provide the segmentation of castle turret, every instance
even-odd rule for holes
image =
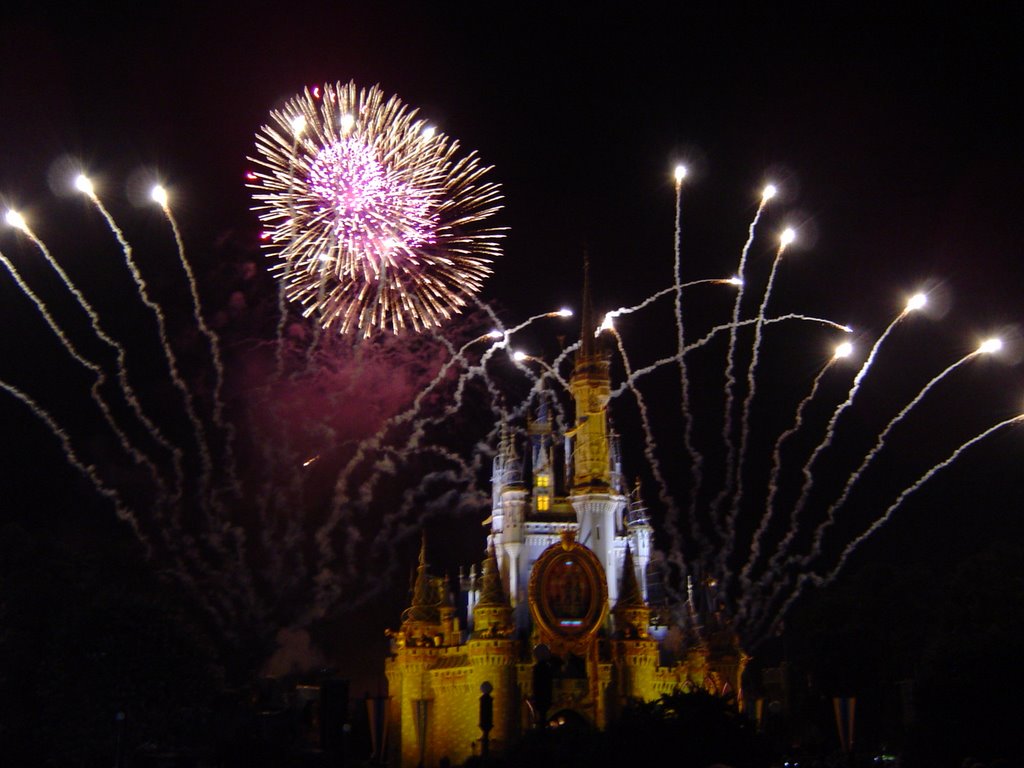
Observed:
[[[473,692],[484,690],[488,684],[491,692],[493,729],[489,735],[493,744],[498,745],[506,743],[519,733],[517,728],[520,696],[516,679],[516,664],[518,660],[518,641],[514,638],[515,630],[512,607],[504,591],[498,569],[496,554],[492,547],[484,561],[479,598],[474,609],[474,630],[468,644],[468,656],[472,670]]]
[[[654,686],[654,677],[659,657],[657,643],[649,634],[651,612],[643,597],[631,549],[627,543],[623,561],[622,578],[620,584],[619,597],[612,612],[614,624],[612,648],[615,659],[616,683],[620,706],[631,700],[648,698]]]
[[[645,601],[650,600],[649,588],[647,575],[653,548],[653,529],[650,523],[647,509],[643,502],[640,481],[637,480],[630,497],[625,517],[625,526],[629,544],[632,549],[637,566],[641,591]]]
[[[615,626],[615,637],[621,639],[647,639],[651,612],[643,597],[631,549],[627,543],[623,564],[623,568],[618,599],[612,612]]]
[[[528,493],[523,481],[523,466],[515,448],[515,443],[508,429],[504,426],[501,445],[494,464],[494,481],[490,544],[495,548],[499,572],[502,580],[506,585],[513,607],[520,602],[523,588],[520,583],[523,566],[520,561],[525,536],[524,527],[528,503]]]
[[[512,607],[503,587],[499,572],[495,551],[492,547],[484,561],[479,596],[474,607],[473,638],[506,637],[512,634],[514,630],[512,619]]]
[[[552,428],[547,400],[542,397],[536,416],[528,423],[528,431],[531,449],[532,502],[532,510],[541,513],[550,511],[555,493],[555,473],[552,453],[553,449]]]
[[[421,546],[411,603],[403,615],[403,631],[407,628],[419,628],[434,627],[440,623],[440,602],[436,583],[429,574],[426,558],[426,537],[424,533],[421,542]]]

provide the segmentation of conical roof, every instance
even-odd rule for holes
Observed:
[[[500,606],[505,607],[511,605],[504,591],[499,572],[495,551],[492,545],[484,561],[480,595],[477,605],[482,606]]]
[[[417,572],[413,589],[412,603],[406,615],[409,619],[415,621],[438,621],[438,593],[433,581],[427,572],[426,551],[426,541],[424,532],[422,539]]]
[[[629,546],[627,543],[623,565],[623,570],[618,599],[615,607],[646,607],[636,573],[633,557]]]

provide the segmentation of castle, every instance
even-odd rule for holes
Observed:
[[[703,618],[690,589],[680,622],[650,604],[657,590],[651,561],[653,530],[637,489],[630,493],[623,479],[617,439],[609,429],[607,408],[610,397],[609,360],[592,332],[589,296],[585,286],[581,342],[568,386],[575,410],[574,426],[564,434],[564,480],[556,470],[556,438],[544,406],[527,427],[529,465],[524,467],[511,437],[504,433],[493,466],[492,504],[486,554],[479,577],[474,566],[459,585],[465,600],[465,628],[446,580],[430,576],[423,542],[410,606],[404,611],[401,627],[392,633],[391,657],[387,659],[389,763],[405,767],[438,765],[443,758],[458,764],[473,754],[505,745],[533,726],[603,728],[630,700],[653,700],[666,693],[696,688],[741,698],[740,680],[747,660],[727,620],[713,609]]]

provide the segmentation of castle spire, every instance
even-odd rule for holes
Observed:
[[[503,589],[495,551],[492,545],[484,561],[480,597],[473,609],[474,619],[473,638],[506,638],[511,636],[515,629],[512,614],[512,608],[508,598]]]
[[[484,561],[480,597],[477,605],[484,606],[509,606],[510,604],[502,586],[494,547],[491,546]]]
[[[616,636],[620,639],[647,639],[650,620],[650,610],[643,598],[637,576],[631,549],[627,543],[625,553],[619,595],[612,613],[615,623]]]
[[[627,542],[624,559],[622,578],[616,607],[644,607],[645,604],[637,577],[631,548]]]
[[[570,389],[575,407],[575,426],[571,433],[574,440],[573,453],[573,489],[577,491],[591,490],[608,491],[611,479],[607,415],[607,406],[610,396],[609,360],[596,348],[589,280],[589,258],[585,256],[582,321],[580,345],[570,383]]]
[[[594,354],[594,336],[595,326],[593,322],[593,315],[589,275],[589,254],[585,249],[584,254],[584,274],[581,319],[581,343],[578,358],[591,358]]]
[[[437,589],[433,580],[427,572],[426,549],[426,537],[424,532],[422,536],[419,560],[413,591],[412,602],[406,613],[407,619],[414,621],[437,621],[439,617],[438,604],[439,603]]]

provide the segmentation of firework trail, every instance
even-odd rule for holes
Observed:
[[[816,529],[810,553],[801,560],[801,567],[805,567],[821,554],[821,548],[825,532],[835,522],[835,515],[847,500],[854,486],[867,468],[883,448],[890,433],[924,398],[933,387],[962,365],[980,355],[998,351],[1002,345],[998,339],[991,339],[949,366],[929,381],[920,391],[881,431],[874,446],[868,452],[857,469],[850,475],[839,497],[827,510],[825,521]]]
[[[773,633],[784,615],[801,594],[804,587],[812,582],[819,586],[829,585],[838,576],[849,558],[862,543],[883,527],[909,496],[916,492],[939,472],[953,463],[967,450],[996,432],[1010,425],[1024,421],[1024,413],[997,423],[959,446],[951,455],[928,470],[915,482],[903,490],[896,499],[879,518],[874,521],[866,531],[849,543],[843,551],[835,567],[825,577],[812,573],[801,574],[794,589],[780,609],[769,629],[769,634]]]
[[[233,427],[225,422],[223,416],[223,386],[225,375],[219,339],[206,323],[203,314],[202,305],[194,272],[186,256],[184,242],[177,222],[170,208],[167,191],[160,185],[153,187],[151,197],[161,208],[171,227],[177,249],[178,257],[186,276],[190,291],[194,318],[197,327],[209,344],[214,370],[213,411],[213,419],[215,424],[227,437],[225,445],[226,453],[226,470],[236,494],[241,492],[237,477],[233,449],[235,436]]]
[[[136,285],[141,300],[151,311],[156,320],[161,348],[167,362],[172,383],[181,393],[186,414],[193,429],[202,464],[200,485],[203,499],[209,493],[212,482],[212,462],[205,428],[196,413],[192,395],[178,370],[176,357],[172,349],[167,335],[166,318],[160,306],[150,298],[147,284],[134,261],[131,246],[107,209],[91,187],[83,190],[103,217],[122,249],[125,261]]]
[[[778,317],[766,319],[763,324],[768,325],[796,320],[811,323],[820,324],[846,332],[850,332],[849,327],[828,319],[796,313],[788,313]],[[689,344],[684,351],[685,355],[712,342],[719,334],[730,330],[733,326],[729,323],[720,325],[714,327],[698,340]],[[676,354],[658,360],[644,367],[635,370],[631,379],[633,383],[638,379],[648,375],[666,365],[674,363],[676,359]],[[629,382],[624,382],[612,391],[610,397],[614,399],[629,390]],[[756,319],[742,320],[737,324],[741,327],[754,324]]]
[[[132,457],[135,462],[146,466],[158,487],[163,487],[156,466],[130,442],[127,436],[117,423],[106,400],[102,397],[101,388],[106,382],[106,377],[102,369],[80,353],[57,323],[42,300],[32,290],[23,279],[12,262],[0,252],[0,259],[22,292],[33,302],[48,326],[61,343],[70,357],[93,374],[93,383],[90,389],[91,397],[103,415],[104,420],[111,429],[123,449]],[[31,239],[38,242],[35,236],[30,234]],[[30,233],[26,225],[24,232]]]
[[[778,490],[778,481],[782,466],[782,447],[786,440],[797,433],[803,425],[804,410],[814,399],[825,374],[836,360],[849,354],[851,350],[849,344],[841,344],[837,349],[831,360],[823,366],[820,372],[815,376],[809,394],[797,405],[793,425],[782,433],[775,442],[772,453],[772,463],[767,488],[767,495],[761,520],[752,540],[749,557],[740,574],[740,579],[745,596],[750,596],[752,585],[749,575],[761,553],[761,541],[768,528],[774,512],[774,500]]]
[[[244,594],[241,599],[250,607],[256,606],[256,598],[252,591],[252,583],[244,553],[245,535],[240,526],[232,526],[225,518],[226,512],[212,488],[213,463],[205,427],[195,410],[193,396],[178,369],[177,360],[169,341],[166,318],[161,308],[149,295],[148,286],[135,262],[131,245],[109,211],[99,198],[89,180],[80,175],[75,184],[91,201],[101,215],[121,247],[125,262],[135,283],[140,300],[152,313],[156,321],[161,350],[167,363],[171,380],[182,396],[182,403],[192,429],[201,464],[199,502],[211,515],[203,535],[203,541],[214,549],[220,557],[227,559],[234,558],[237,574]],[[180,505],[174,505],[173,523],[176,528],[181,526]],[[225,538],[231,538],[234,551],[230,553],[224,543]]]
[[[747,374],[747,392],[741,411],[740,445],[736,458],[737,463],[732,475],[735,489],[730,510],[726,516],[723,526],[718,532],[723,544],[720,550],[717,562],[717,569],[722,572],[732,551],[735,535],[735,525],[744,493],[744,474],[742,470],[745,462],[749,440],[751,407],[756,393],[756,373],[759,361],[765,315],[777,272],[784,250],[796,238],[793,229],[786,229],[782,234],[766,286],[756,317],[751,357]],[[727,485],[723,494],[731,490]]]
[[[145,414],[128,380],[124,348],[102,330],[98,315],[61,267],[47,247],[15,212],[8,212],[7,219],[10,224],[24,233],[40,251],[87,314],[96,336],[117,352],[119,378],[122,393],[141,423],[149,429],[152,437],[172,454],[178,483],[173,496],[168,497],[166,487],[156,467],[146,455],[134,447],[115,422],[106,402],[102,400],[99,389],[106,379],[101,369],[86,360],[62,340],[66,350],[94,373],[96,380],[90,391],[125,451],[139,464],[146,466],[154,480],[157,496],[150,508],[155,520],[161,520],[167,507],[177,509],[183,482],[182,455],[180,450],[170,444],[156,426]],[[182,553],[203,576],[211,576],[210,568],[187,538],[173,539],[170,528],[164,527],[161,531],[161,541],[168,554],[174,558],[174,567],[169,573],[185,587],[196,587],[184,565]],[[101,494],[114,501],[118,517],[128,522],[148,555],[154,554],[149,539],[141,530],[138,518],[125,504],[118,493],[100,483],[96,468],[89,465],[87,474]],[[8,263],[19,286],[34,302],[58,338],[66,337],[39,298],[32,293]],[[37,413],[62,441],[68,439],[65,431],[59,428],[50,416],[40,409]],[[207,605],[208,613],[223,628],[223,614]],[[76,185],[81,191],[91,190],[91,185],[83,175],[76,180]],[[72,453],[70,463],[81,471],[84,464]],[[217,539],[215,531],[208,538],[209,542]],[[222,601],[221,608],[226,610],[227,604]]]
[[[474,375],[467,371],[460,375],[453,399],[454,403],[437,416],[421,417],[416,420],[414,427],[402,446],[398,447],[385,446],[378,444],[377,452],[383,456],[374,463],[370,477],[359,486],[356,496],[360,508],[367,509],[371,506],[376,485],[386,475],[395,475],[398,470],[393,460],[395,458],[408,460],[412,457],[432,454],[450,463],[456,464],[467,474],[469,470],[464,461],[456,454],[444,447],[436,444],[423,444],[426,437],[426,429],[429,425],[442,423],[457,412],[461,406],[465,385]],[[502,423],[507,418],[507,414],[491,411]],[[479,374],[485,375],[482,366]]]
[[[680,404],[683,423],[683,443],[690,459],[692,484],[690,490],[690,506],[691,526],[695,515],[696,501],[703,479],[704,456],[697,450],[693,440],[693,419],[690,409],[689,379],[684,355],[685,345],[685,331],[682,308],[681,224],[682,206],[682,182],[688,172],[685,166],[679,165],[675,171],[675,228],[673,241],[674,259],[674,311],[677,335],[677,361],[680,378]],[[682,557],[682,544],[678,527],[679,509],[673,501],[665,502],[669,492],[659,471],[655,474],[662,500],[666,505],[666,525],[671,540],[670,559],[684,572],[685,564]],[[645,433],[649,434],[649,428],[646,424],[646,410],[644,406]]]
[[[768,579],[778,566],[798,532],[798,521],[809,497],[813,483],[812,469],[820,454],[831,445],[838,420],[842,413],[851,406],[862,382],[882,345],[896,326],[909,314],[924,306],[926,299],[923,294],[917,294],[910,299],[905,307],[888,326],[873,346],[854,379],[846,399],[836,408],[827,424],[824,437],[811,453],[802,470],[804,479],[799,498],[791,512],[788,532],[778,547],[776,552],[771,559],[763,582]]]
[[[43,422],[60,443],[67,462],[88,480],[100,495],[108,499],[113,505],[118,518],[129,524],[138,540],[143,546],[147,555],[153,553],[148,540],[141,530],[137,519],[125,505],[120,495],[114,490],[105,485],[93,465],[87,465],[80,460],[73,447],[69,436],[57,423],[52,416],[28,395],[16,387],[0,379],[0,387],[22,403],[38,418]]]
[[[734,373],[737,332],[740,326],[740,314],[744,297],[746,261],[755,236],[756,227],[767,204],[776,195],[777,189],[770,184],[764,188],[759,205],[749,226],[747,239],[742,248],[736,276],[738,287],[738,291],[734,301],[726,359],[724,419],[722,437],[726,450],[726,479],[723,489],[711,506],[712,512],[718,507],[733,487],[736,456],[736,449],[732,438],[733,426],[733,415],[736,381]],[[695,509],[691,509],[691,518],[695,520]]]
[[[320,552],[320,564],[321,570],[334,557],[330,539],[331,532],[343,521],[349,497],[346,490],[349,479],[363,461],[383,446],[389,433],[397,427],[414,420],[421,415],[424,400],[443,383],[454,366],[467,362],[464,355],[473,344],[495,337],[489,333],[473,339],[457,350],[448,347],[453,353],[439,369],[432,380],[418,393],[410,406],[404,411],[388,419],[375,434],[359,443],[354,454],[336,478],[334,495],[330,517],[318,529],[316,536]],[[471,366],[459,378],[456,391],[456,396],[448,407],[446,416],[454,413],[461,405],[461,391],[470,375],[485,372],[486,361],[500,346],[504,346],[506,334],[498,331],[500,340],[488,349],[478,366]],[[410,441],[418,441],[422,434],[422,427],[418,423],[410,436]]]
[[[303,305],[305,317],[317,313],[324,328],[337,324],[341,333],[416,330],[437,326],[460,311],[479,290],[500,250],[501,229],[480,226],[500,209],[501,187],[482,178],[491,168],[480,166],[475,153],[456,160],[458,143],[428,125],[396,97],[385,100],[380,88],[360,89],[351,83],[330,85],[295,96],[257,135],[253,195],[261,221],[266,225],[268,246],[280,262],[275,268],[289,298]]]
[[[675,294],[677,286],[672,286],[658,291],[637,304],[629,307],[621,307],[606,313],[605,318],[614,320],[619,317],[631,314],[648,307],[659,299],[670,294]],[[738,285],[737,277],[731,278],[707,278],[689,281],[680,285],[682,289],[704,284],[727,285]]]
[[[630,363],[620,335],[611,322],[607,318],[603,326],[610,331],[614,338],[625,370],[626,380],[635,399],[639,410],[644,437],[644,453],[658,487],[659,498],[666,510],[666,520],[672,542],[672,552],[679,546],[678,531],[674,525],[678,515],[678,510],[670,494],[656,454],[657,447],[651,427],[646,402],[643,395],[635,385],[630,383],[632,380]],[[685,564],[679,561],[678,566],[683,569]]]
[[[183,457],[180,449],[170,443],[156,425],[145,413],[128,377],[125,347],[103,331],[98,314],[86,298],[76,286],[45,244],[31,229],[20,215],[13,211],[8,211],[7,220],[10,225],[23,232],[35,245],[89,318],[90,324],[96,336],[115,352],[117,364],[117,376],[123,396],[137,418],[156,442],[172,456],[176,486],[175,495],[181,495],[184,481],[182,466]],[[162,492],[165,487],[162,478],[157,473],[155,480]],[[83,175],[75,183],[80,187],[90,183]],[[140,459],[150,467],[152,472],[157,472],[147,456]]]
[[[417,451],[440,450],[435,446],[422,447],[426,427],[440,423],[462,408],[464,388],[474,378],[482,379],[491,395],[492,410],[500,420],[507,419],[509,414],[493,410],[502,399],[486,372],[488,362],[498,350],[506,349],[513,334],[544,318],[572,316],[568,309],[534,315],[511,329],[493,331],[470,340],[458,349],[451,347],[447,340],[441,339],[450,354],[433,378],[418,394],[406,410],[388,419],[375,434],[359,443],[354,454],[339,473],[334,484],[334,494],[329,517],[318,529],[315,536],[319,549],[318,572],[322,574],[330,573],[329,565],[336,557],[331,535],[352,513],[347,487],[353,474],[369,457],[385,448],[388,436],[398,427],[411,422],[412,428],[398,452],[404,458]],[[467,366],[458,376],[450,404],[437,415],[422,416],[422,407],[425,399],[445,381],[454,367],[466,363],[466,353],[474,344],[487,340],[493,342],[483,354],[477,364]],[[373,489],[388,465],[378,463],[370,476],[360,487],[357,497],[362,506],[368,506]],[[491,317],[500,327],[500,321],[488,310]],[[317,602],[322,606],[328,598],[322,597]],[[532,375],[526,367],[517,366],[527,374]],[[454,461],[454,454],[449,459]]]

